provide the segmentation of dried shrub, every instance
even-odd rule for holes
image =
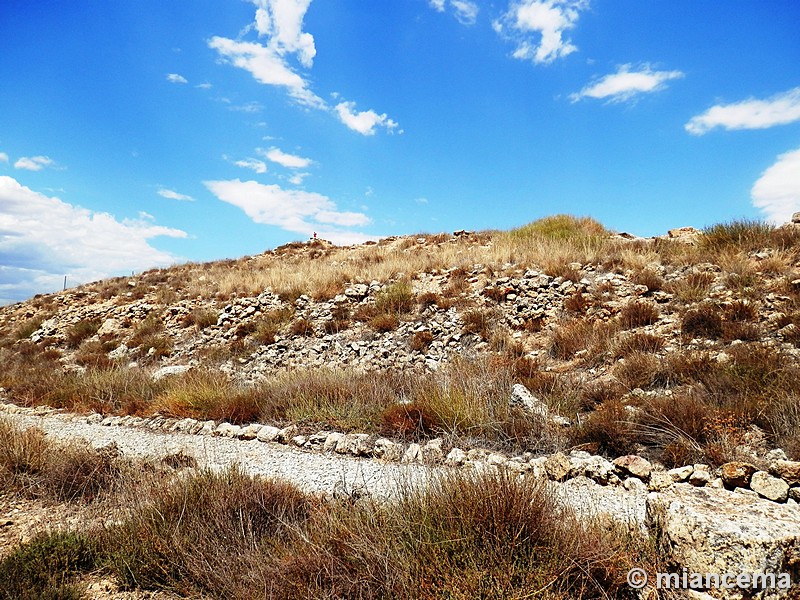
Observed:
[[[115,366],[116,362],[108,356],[108,353],[118,347],[119,343],[117,339],[109,339],[107,340],[86,340],[80,346],[74,357],[76,364],[83,366],[101,369],[109,369]]]
[[[683,316],[681,322],[681,333],[685,336],[694,338],[697,337],[702,337],[710,339],[718,339],[723,335],[722,320],[719,309],[715,306],[709,303],[704,303],[693,309],[687,310]]]
[[[323,325],[323,330],[328,334],[336,334],[349,328],[350,326],[350,321],[346,319],[337,319],[335,318],[330,320],[325,321]]]
[[[423,352],[429,348],[434,339],[434,337],[430,331],[423,331],[415,332],[410,341],[409,346],[412,351]]]
[[[410,284],[406,281],[400,281],[386,287],[377,294],[375,301],[376,309],[380,312],[398,314],[405,314],[411,311],[415,303],[415,299]]]
[[[449,280],[443,291],[443,295],[447,298],[454,298],[469,290],[470,286],[468,280],[468,272],[460,266],[449,273]]]
[[[772,235],[776,227],[764,222],[744,219],[713,225],[705,229],[699,240],[701,249],[717,253],[724,251],[752,251],[772,246]]]
[[[353,312],[353,320],[361,322],[368,322],[372,319],[379,314],[379,312],[374,304],[359,304]]]
[[[591,382],[580,389],[580,407],[585,410],[594,410],[597,406],[607,402],[620,400],[626,391],[625,387],[616,379],[610,379]]]
[[[614,376],[627,387],[630,389],[640,388],[644,389],[649,387],[657,382],[660,371],[660,361],[651,354],[639,352],[634,352],[621,361],[616,364],[613,369]]]
[[[722,339],[726,341],[738,340],[745,341],[757,341],[761,339],[763,335],[763,330],[758,324],[745,322],[733,321],[735,322],[722,322]]]
[[[14,332],[15,339],[20,340],[28,338],[36,331],[37,331],[44,321],[43,317],[39,316],[28,319],[21,323]]]
[[[583,319],[577,319],[567,322],[554,330],[550,337],[549,353],[554,357],[564,360],[572,359],[577,353],[585,350],[590,354],[585,358],[590,361],[599,359],[611,348],[617,329],[613,323],[593,322]]]
[[[466,311],[462,316],[463,328],[464,333],[470,333],[479,335],[484,340],[488,340],[490,337],[495,325],[495,319],[494,315],[491,311],[478,309]]]
[[[649,292],[660,291],[664,286],[664,280],[659,273],[652,269],[645,268],[634,271],[630,278],[633,283],[637,285],[643,285],[647,287]]]
[[[182,325],[185,327],[195,326],[199,332],[200,331],[209,327],[216,325],[218,320],[219,315],[217,311],[213,309],[201,308],[195,308],[182,319]]]
[[[636,423],[624,405],[618,400],[611,400],[605,402],[589,415],[587,419],[573,431],[571,441],[575,444],[595,444],[600,452],[614,456],[629,454],[636,452],[638,440],[636,433]]]
[[[713,273],[702,271],[693,271],[688,273],[682,278],[669,281],[665,286],[665,290],[675,295],[680,301],[687,302],[697,302],[707,297],[708,291],[715,278]]]
[[[82,319],[69,327],[65,334],[67,346],[71,348],[77,348],[83,340],[95,335],[101,326],[101,322],[96,319]]]
[[[439,306],[443,299],[440,295],[433,292],[425,292],[417,296],[417,301],[420,311],[423,311],[433,306]]]
[[[642,332],[635,332],[624,336],[618,340],[615,346],[613,354],[615,358],[621,358],[626,357],[634,353],[655,353],[661,351],[664,346],[664,341],[662,337],[653,334]]]
[[[658,319],[660,314],[656,305],[650,302],[640,301],[639,300],[629,302],[620,310],[619,320],[623,329],[631,329],[654,324]]]
[[[233,383],[224,373],[204,370],[191,370],[180,376],[172,378],[167,388],[159,393],[153,401],[153,408],[163,414],[179,418],[189,417],[204,420],[210,419],[235,423],[245,423],[257,420],[261,412],[258,389]]]
[[[504,287],[488,286],[480,293],[484,296],[497,302],[501,302],[505,301],[508,294],[512,292],[512,288]]]
[[[369,325],[375,332],[383,333],[395,330],[399,325],[399,321],[396,315],[391,313],[380,313],[369,319]]]
[[[297,335],[307,337],[313,337],[315,334],[314,324],[311,320],[303,318],[299,318],[290,325],[289,331],[291,335]]]

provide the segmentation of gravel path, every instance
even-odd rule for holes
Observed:
[[[165,433],[130,427],[89,424],[68,414],[52,414],[40,416],[6,412],[3,416],[23,428],[35,426],[41,428],[51,437],[64,441],[82,439],[99,448],[114,442],[125,456],[140,458],[159,458],[179,452],[194,457],[202,468],[223,469],[237,463],[246,473],[283,478],[293,482],[306,492],[339,493],[367,493],[380,498],[390,498],[396,490],[422,483],[433,473],[445,467],[434,468],[420,465],[389,463],[367,458],[359,458],[330,453],[303,450],[287,445],[181,433]],[[562,484],[551,484],[564,501],[586,516],[607,513],[619,520],[642,525],[645,513],[646,489],[629,491],[617,486],[601,486],[586,478],[579,477]]]

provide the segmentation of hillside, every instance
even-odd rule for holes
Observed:
[[[453,443],[537,452],[578,448],[613,456],[637,452],[671,467],[700,461],[715,465],[734,459],[756,460],[778,446],[791,456],[800,457],[800,262],[800,226],[771,227],[754,221],[720,224],[702,232],[686,228],[651,240],[613,234],[592,220],[557,215],[508,232],[469,232],[389,238],[375,244],[338,248],[322,240],[293,243],[256,256],[204,264],[188,264],[85,285],[0,309],[0,385],[11,402],[28,406],[40,404],[105,414],[204,418],[241,423],[295,424],[308,431],[322,428],[417,440],[443,436]],[[534,396],[525,403],[508,403],[513,384],[523,384]]]

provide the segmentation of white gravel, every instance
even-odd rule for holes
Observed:
[[[293,482],[307,492],[336,494],[347,493],[367,493],[380,498],[391,497],[396,490],[424,482],[437,469],[421,465],[388,463],[373,459],[352,457],[336,454],[303,450],[287,445],[181,433],[165,433],[132,427],[89,424],[68,414],[52,414],[41,416],[5,412],[3,417],[24,428],[35,426],[45,431],[47,435],[59,440],[84,439],[97,448],[115,443],[124,456],[140,458],[159,458],[179,452],[194,457],[201,467],[221,469],[237,464],[247,473],[282,478]],[[608,514],[617,520],[643,526],[647,493],[646,488],[630,491],[617,486],[602,486],[587,478],[579,477],[562,484],[552,484],[558,496],[584,516]]]

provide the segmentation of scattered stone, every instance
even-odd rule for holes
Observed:
[[[375,443],[373,449],[373,456],[377,457],[389,462],[396,462],[401,460],[404,454],[404,449],[403,445],[384,438],[379,438]]]
[[[712,473],[709,465],[703,464],[695,464],[692,472],[687,481],[692,485],[697,486],[704,486],[712,480]]]
[[[774,477],[763,471],[757,471],[752,476],[750,483],[750,488],[765,498],[777,502],[785,502],[788,498],[789,486],[784,480]]]
[[[440,438],[436,438],[429,441],[421,448],[422,460],[427,464],[438,464],[444,461],[444,454],[442,446],[444,441]]]
[[[419,444],[415,443],[411,443],[406,450],[401,459],[401,462],[405,464],[419,462],[421,455],[421,448]]]
[[[797,485],[800,481],[800,462],[796,461],[781,460],[777,460],[770,465],[769,470],[771,474],[784,480],[790,485]]]
[[[214,432],[214,435],[221,437],[233,438],[237,437],[241,430],[241,427],[227,422],[224,422],[219,424]]]
[[[341,440],[345,439],[345,434],[340,432],[329,432],[325,438],[323,445],[323,450],[326,452],[335,451],[337,447]]]
[[[293,424],[281,429],[280,429],[274,440],[283,443],[288,443],[292,439],[298,434],[299,428]]]
[[[445,460],[445,464],[449,466],[461,466],[466,462],[467,458],[467,454],[459,448],[455,447],[450,450]]]
[[[673,485],[673,478],[667,471],[657,471],[653,470],[650,475],[650,478],[647,485],[648,491],[655,492],[661,491]]]
[[[281,431],[279,428],[272,426],[268,425],[264,425],[258,430],[256,437],[259,441],[264,442],[269,442],[276,441]]]
[[[616,458],[613,463],[617,470],[622,475],[630,475],[638,478],[642,480],[646,480],[650,477],[652,470],[652,464],[647,460],[642,457],[635,455],[627,455]]]
[[[555,454],[548,456],[544,462],[544,468],[549,478],[554,481],[560,482],[566,480],[571,470],[571,466],[569,458],[560,452]]]
[[[171,366],[165,366],[160,368],[153,372],[152,377],[153,381],[158,381],[163,378],[169,376],[182,374],[190,370],[192,366],[186,365],[173,365]]]
[[[694,469],[694,465],[686,465],[686,466],[674,468],[667,471],[667,472],[672,478],[674,483],[687,482]]]
[[[263,426],[259,424],[251,424],[241,429],[237,437],[244,440],[251,440],[255,439],[258,433]]]
[[[719,473],[726,487],[731,488],[748,488],[750,483],[750,478],[758,469],[752,464],[739,461],[733,461],[723,464],[719,469]]]

